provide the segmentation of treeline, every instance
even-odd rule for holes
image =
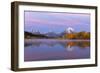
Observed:
[[[47,36],[40,34],[33,34],[29,32],[24,32],[24,38],[30,39],[31,38],[49,38]]]
[[[62,36],[64,37],[61,38],[66,39],[90,39],[90,32],[80,32],[76,33],[68,33]]]

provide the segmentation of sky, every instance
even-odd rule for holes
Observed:
[[[86,31],[86,32],[90,32],[90,14],[88,13],[79,13],[63,12],[51,12],[35,11],[24,11],[24,30],[29,32],[33,32],[31,31],[35,32],[38,31],[42,33],[52,32],[59,33],[63,32],[64,31],[68,28],[69,28],[69,27],[74,29],[75,32]]]

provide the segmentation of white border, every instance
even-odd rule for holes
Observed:
[[[86,9],[72,8],[66,8],[68,7],[64,8],[56,7],[51,7],[37,6],[26,6],[20,5],[19,8],[19,16],[18,14],[19,18],[19,52],[18,50],[19,54],[19,62],[18,60],[19,64],[19,68],[29,68],[33,67],[31,68],[40,67],[57,66],[68,65],[68,66],[72,65],[76,65],[91,64],[95,64],[95,10],[93,9]],[[71,60],[60,60],[56,61],[58,60],[54,61],[39,61],[35,62],[37,61],[33,62],[24,62],[24,30],[23,32],[24,28],[24,10],[28,10],[39,11],[47,11],[62,12],[66,12],[81,13],[90,13],[91,15],[91,47],[90,45],[91,49],[91,58],[89,59],[85,59],[73,60],[75,59]]]

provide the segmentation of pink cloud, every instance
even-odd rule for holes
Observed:
[[[68,25],[76,25],[81,23],[81,19],[77,18],[75,18],[77,19],[73,18],[68,19],[70,18],[65,18],[64,19],[65,15],[70,15],[68,16],[75,14],[79,16],[80,15],[81,16],[88,15],[90,14],[86,14],[72,13],[65,13],[67,14],[63,13],[65,14],[61,13],[49,13],[47,14],[51,16],[52,14],[52,17],[53,17],[57,20],[48,20],[36,18],[34,20],[33,17],[31,19],[30,13],[28,16],[26,20],[25,21],[30,23],[30,22],[33,23],[37,23],[41,24],[41,23],[45,25],[45,24],[48,25],[46,24],[50,25],[54,24],[53,25],[55,24],[56,25],[65,25],[63,26]],[[28,17],[29,17],[29,18],[28,19]],[[31,25],[32,25],[33,24],[31,24]],[[52,19],[52,18],[51,18],[51,19]]]
[[[48,15],[51,15],[59,17],[59,16],[63,16],[67,15],[71,16],[75,15],[80,16],[86,16],[91,14],[89,13],[77,13],[65,12],[61,12],[57,13],[48,13]]]
[[[31,22],[32,23],[36,23],[41,24],[41,23],[45,25],[46,24],[47,26],[47,24],[52,26],[52,25],[56,24],[54,25],[61,25],[59,26],[65,25],[63,26],[67,25],[71,25],[80,23],[80,21],[76,19],[72,20],[74,19],[61,19],[53,21],[54,20],[50,20],[38,19],[29,19],[25,21],[29,23]],[[32,25],[32,24],[31,23],[31,25]]]

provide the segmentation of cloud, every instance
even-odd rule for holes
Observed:
[[[70,25],[71,26],[76,25],[74,26],[79,25],[83,24],[82,25],[84,24],[89,24],[86,22],[90,20],[89,19],[90,14],[86,14],[82,13],[84,14],[80,13],[82,14],[78,13],[51,13],[49,12],[45,13],[47,12],[41,13],[41,14],[37,12],[38,13],[34,12],[32,14],[32,11],[30,15],[30,12],[26,12],[28,13],[25,15],[25,24],[28,25],[26,24],[31,25],[35,25],[36,24],[43,25],[47,25],[51,26],[54,25],[63,26]]]
[[[35,25],[36,22],[36,24],[49,25],[60,25],[61,26],[70,25],[74,26],[73,25],[83,24],[82,23],[80,20],[74,19],[63,19],[51,20],[38,19],[29,19],[24,21],[26,22],[24,23],[29,23],[27,24],[32,23],[29,25]]]

